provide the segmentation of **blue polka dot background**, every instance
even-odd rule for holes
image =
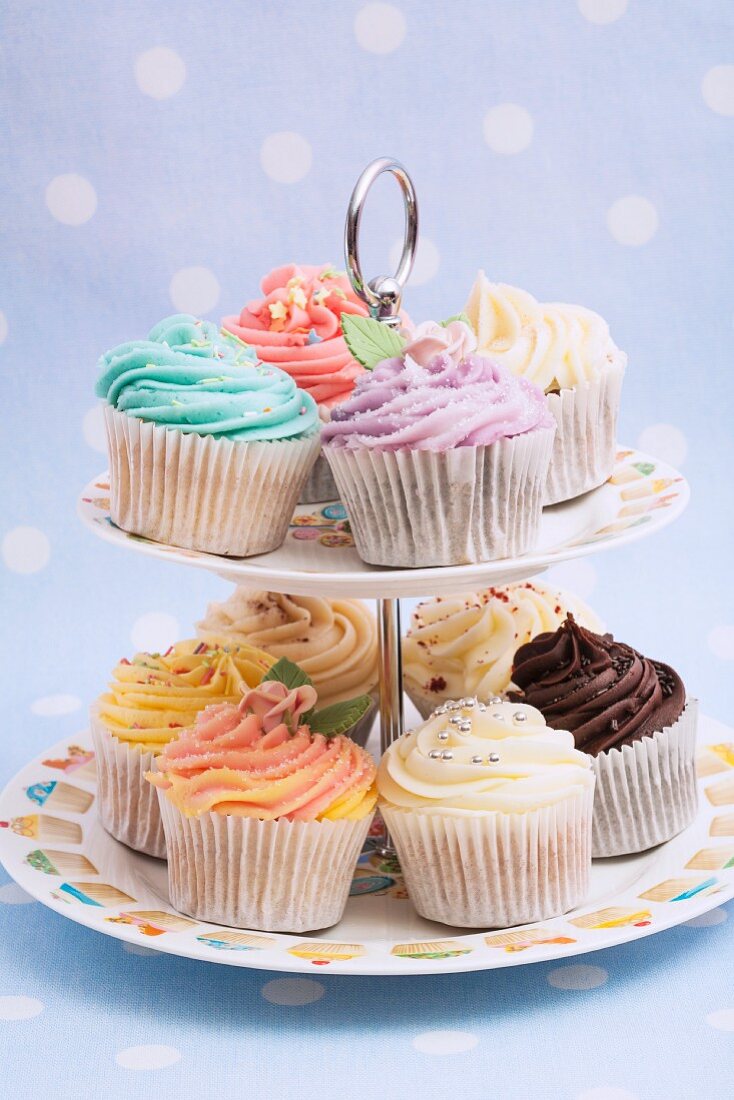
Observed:
[[[423,231],[404,306],[415,321],[459,311],[478,268],[545,301],[572,301],[600,311],[628,357],[619,438],[678,466],[692,484],[692,503],[684,517],[656,539],[552,569],[550,579],[583,597],[622,639],[676,667],[706,713],[728,723],[734,636],[729,560],[732,535],[731,345],[734,334],[730,167],[734,150],[734,10],[728,0],[439,0],[176,3],[8,2],[4,11],[3,101],[10,108],[0,172],[4,279],[0,285],[0,366],[6,470],[0,531],[6,716],[0,781],[44,747],[83,728],[85,704],[98,693],[115,661],[133,648],[160,648],[189,633],[210,599],[224,598],[230,587],[212,575],[132,555],[90,538],[73,516],[78,490],[106,466],[103,422],[93,396],[98,354],[176,310],[218,319],[259,295],[259,278],[281,262],[341,263],[342,224],[350,189],[366,162],[386,153],[406,163],[418,187]],[[398,1098],[409,1084],[419,1097],[520,1100],[725,1100],[734,1090],[734,969],[728,905],[664,934],[573,963],[426,979],[299,978],[253,973],[188,961],[104,938],[44,910],[3,876],[0,887],[0,1051],[6,1094],[21,1100],[89,1095],[122,1096],[206,1097],[246,1088],[251,1095]],[[370,275],[389,270],[399,254],[403,212],[392,181],[382,180],[365,214],[363,262]]]

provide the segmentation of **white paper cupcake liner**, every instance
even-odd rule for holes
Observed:
[[[534,546],[542,508],[542,495],[552,448],[554,429],[541,429],[483,447],[458,447],[442,453],[416,450],[382,451],[365,448],[356,452],[330,445],[324,449],[349,517],[357,549],[363,561],[378,565],[416,567],[463,564],[520,555]]]
[[[581,903],[587,893],[591,866],[592,786],[559,804],[523,814],[454,815],[408,811],[383,803],[380,808],[400,861],[409,895],[417,912],[424,918],[459,927],[506,927],[543,920],[566,912]]]
[[[170,801],[162,790],[158,794],[167,846],[170,901],[177,910],[196,919],[235,927],[280,932],[304,932],[328,927],[339,921],[345,908],[356,862],[369,830],[372,814],[359,821],[290,822],[286,820],[270,821],[211,813],[186,818]]]
[[[300,491],[321,445],[317,433],[303,439],[267,442],[238,442],[185,433],[143,421],[106,405],[104,410],[110,457],[110,506],[112,522],[124,530],[163,543],[205,552],[243,557],[274,550],[284,541]]]
[[[558,425],[544,493],[544,503],[548,505],[571,499],[604,483],[611,474],[614,466],[616,449],[616,429],[626,357],[620,351],[598,377],[547,396],[548,405]]]
[[[97,801],[99,818],[107,832],[132,849],[162,859],[166,857],[165,841],[156,792],[144,775],[154,767],[155,754],[127,745],[112,735],[92,707],[90,711],[91,727],[97,766]]]
[[[696,700],[689,700],[682,714],[674,725],[631,744],[612,749],[593,758],[594,769],[597,776],[593,826],[593,857],[601,857],[630,854],[646,850],[672,838],[689,825],[696,815],[698,798],[695,771],[695,752],[698,704]]]
[[[327,460],[322,453],[320,453],[305,482],[299,497],[299,503],[305,504],[312,503],[323,503],[340,499],[337,486]]]

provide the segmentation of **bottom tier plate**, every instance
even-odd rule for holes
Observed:
[[[346,974],[392,975],[480,970],[571,956],[632,941],[691,919],[734,896],[734,731],[711,719],[701,719],[699,765],[700,804],[696,820],[684,833],[658,848],[640,855],[593,862],[590,892],[583,906],[565,916],[511,930],[467,933],[423,920],[413,911],[396,864],[381,857],[369,842],[357,865],[350,898],[343,921],[328,930],[309,935],[268,935],[201,923],[175,913],[168,902],[166,863],[133,852],[106,834],[96,816],[94,760],[88,733],[60,742],[23,768],[0,795],[0,859],[9,873],[29,894],[61,915],[107,935],[169,953],[214,962],[288,972],[310,972],[319,967]]]

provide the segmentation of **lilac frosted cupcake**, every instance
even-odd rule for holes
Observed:
[[[378,362],[372,371],[358,380],[353,396],[334,410],[332,422],[322,430],[323,447],[350,518],[357,549],[365,562],[380,565],[414,567],[464,564],[523,554],[534,546],[542,507],[542,494],[552,450],[555,424],[540,387],[475,354],[476,338],[461,319],[443,325],[430,322],[418,326],[409,344],[392,332],[396,355]],[[366,332],[371,321],[360,319],[361,331]],[[377,336],[384,342],[384,325]]]

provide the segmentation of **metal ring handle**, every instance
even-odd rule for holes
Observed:
[[[355,292],[367,305],[371,315],[377,319],[393,325],[399,323],[398,314],[403,291],[413,266],[418,234],[418,209],[414,185],[407,171],[401,163],[391,158],[379,158],[367,166],[358,179],[350,198],[346,219],[344,240],[347,271]],[[363,277],[359,260],[358,237],[363,208],[368,192],[379,176],[387,171],[394,175],[402,191],[406,220],[402,253],[395,276],[379,276],[367,283]]]

